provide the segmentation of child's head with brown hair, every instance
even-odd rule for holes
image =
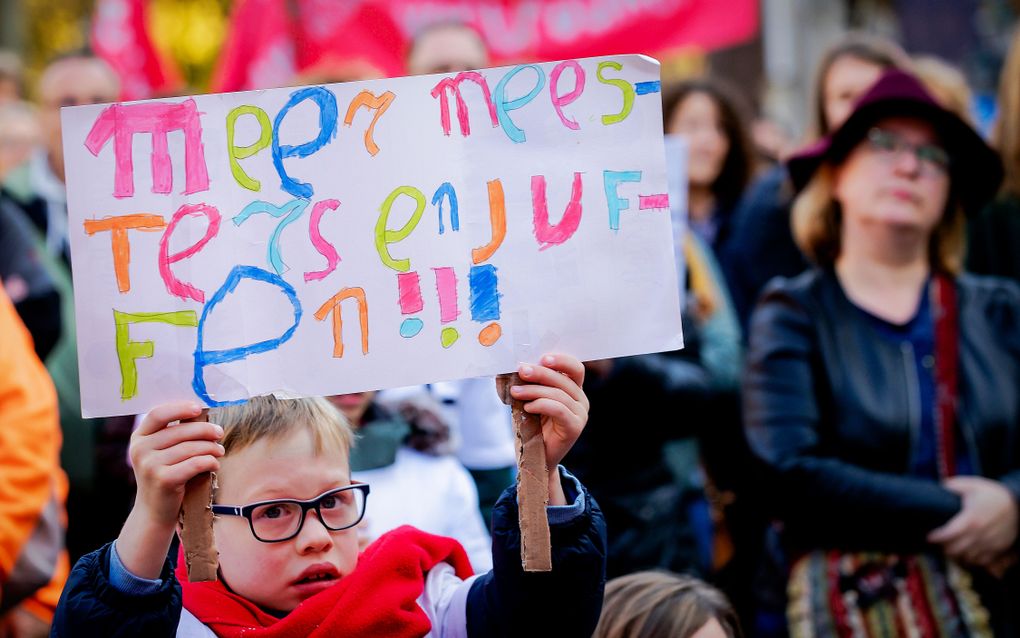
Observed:
[[[739,638],[741,634],[737,617],[730,603],[720,591],[696,578],[660,571],[644,571],[613,579],[607,584],[601,618],[592,638]]]
[[[332,530],[358,521],[364,512],[365,493],[356,487],[323,497],[315,508],[292,503],[261,503],[271,500],[311,501],[331,491],[350,486],[349,452],[354,437],[344,417],[325,398],[286,400],[257,396],[244,404],[211,410],[208,418],[225,430],[221,441],[225,449],[218,475],[215,533],[222,579],[234,592],[267,609],[289,612],[305,599],[326,588],[355,569],[358,553],[358,541],[354,527]]]

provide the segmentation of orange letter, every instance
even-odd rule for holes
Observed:
[[[85,220],[84,225],[85,232],[91,236],[98,232],[111,231],[112,250],[115,273],[119,291],[123,293],[130,291],[129,269],[130,259],[130,246],[127,231],[131,229],[147,231],[154,231],[162,229],[167,225],[162,216],[153,214],[129,214],[131,215],[112,216],[99,220]]]
[[[342,313],[341,302],[346,299],[353,298],[357,300],[359,311],[359,318],[361,333],[362,353],[367,355],[369,334],[367,302],[364,289],[359,287],[344,288],[320,307],[315,313],[315,318],[320,321],[324,320],[329,313],[333,311],[333,326],[334,348],[333,357],[342,358],[344,350],[342,331]]]
[[[506,229],[506,218],[504,193],[500,179],[487,181],[490,211],[490,219],[492,230],[492,240],[486,245],[472,250],[472,259],[474,264],[478,264],[490,258],[500,246],[505,237]]]
[[[364,137],[366,150],[373,156],[379,152],[379,148],[375,142],[373,136],[374,128],[378,120],[387,109],[395,97],[394,93],[388,91],[377,97],[368,90],[364,90],[352,99],[344,120],[344,125],[350,126],[358,109],[363,106],[370,109],[376,109],[376,113],[366,131]]]

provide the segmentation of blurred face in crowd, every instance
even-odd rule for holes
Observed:
[[[330,402],[340,410],[348,420],[353,427],[361,426],[364,415],[376,394],[375,390],[364,392],[336,395],[329,397]]]
[[[897,117],[883,119],[874,125],[863,139],[834,171],[834,198],[841,204],[844,234],[849,228],[869,231],[905,233],[923,238],[929,237],[944,213],[949,192],[948,158],[934,129],[925,121],[912,118]]]
[[[849,116],[856,100],[872,86],[883,73],[883,68],[875,64],[851,56],[845,55],[836,59],[826,73],[823,90],[823,100],[826,123],[830,131],[837,129]]]
[[[0,105],[7,104],[21,100],[20,91],[17,83],[14,79],[2,77],[0,77]]]
[[[76,57],[59,60],[51,65],[44,71],[39,84],[40,120],[51,164],[62,176],[63,164],[60,112],[60,107],[113,102],[119,97],[119,82],[113,71],[99,58]]]
[[[488,67],[489,58],[486,46],[476,31],[466,26],[446,25],[429,29],[422,33],[414,43],[408,59],[408,72],[413,75],[437,73],[451,73]]]
[[[326,84],[350,82],[379,79],[386,77],[383,71],[366,60],[359,58],[339,58],[331,55],[327,55],[314,65],[303,70],[293,78],[293,84],[298,85]]]
[[[314,509],[307,512],[298,535],[288,540],[268,543],[256,539],[246,518],[238,516],[220,516],[215,519],[214,529],[222,579],[235,593],[266,609],[290,612],[306,599],[328,588],[355,569],[359,550],[356,527],[333,532],[324,527]],[[222,458],[216,498],[218,503],[237,506],[277,499],[311,500],[333,489],[351,484],[348,455],[346,451],[327,446],[316,452],[312,433],[305,427],[277,439],[261,439]],[[280,509],[267,508],[263,513],[256,509],[251,516],[281,519]],[[321,507],[354,507],[338,499]]]
[[[9,171],[26,161],[40,140],[40,132],[36,115],[26,103],[14,102],[7,104],[0,104],[0,179],[4,179]]]
[[[720,110],[714,99],[707,93],[696,91],[687,95],[676,108],[669,123],[669,132],[682,135],[687,139],[689,146],[689,155],[688,178],[692,187],[710,188],[722,170],[730,145],[724,129]]]

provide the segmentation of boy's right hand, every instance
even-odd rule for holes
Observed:
[[[159,578],[175,530],[187,483],[192,478],[204,472],[217,471],[225,449],[217,442],[223,435],[222,427],[206,422],[183,423],[169,426],[170,422],[197,417],[203,408],[187,401],[162,405],[152,410],[132,436],[129,451],[137,482],[137,491],[134,505],[116,542],[116,551],[125,568],[136,576],[149,579]]]
[[[202,473],[219,470],[219,459],[224,453],[224,447],[218,442],[224,432],[219,425],[205,422],[191,422],[168,426],[170,422],[197,417],[201,412],[203,407],[187,402],[162,404],[149,412],[138,429],[132,434],[129,451],[137,482],[135,509],[142,509],[153,523],[175,526],[183,500],[186,483],[192,478]]]

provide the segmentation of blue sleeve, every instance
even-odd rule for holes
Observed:
[[[559,465],[561,481],[563,489],[568,505],[558,506],[547,506],[547,514],[550,525],[554,525],[567,523],[584,514],[586,501],[584,492],[579,480]]]
[[[525,573],[522,568],[520,549],[521,544],[515,486],[508,488],[497,502],[493,512],[493,570],[477,579],[471,586],[467,600],[467,624],[469,636],[521,636],[535,633],[535,609],[555,600],[557,612],[542,620],[542,634],[563,638],[591,636],[597,624],[601,610],[605,580],[607,546],[605,520],[597,504],[579,482],[560,468],[565,492],[572,505],[549,508],[553,571],[542,573]]]
[[[156,579],[147,579],[135,575],[124,566],[120,558],[114,541],[111,546],[110,553],[109,581],[114,588],[122,593],[131,595],[142,596],[158,592],[162,585],[162,580]]]
[[[114,578],[121,579],[126,576],[147,583],[146,579],[140,579],[130,574],[116,557],[111,543],[83,557],[76,563],[69,576],[56,610],[50,637],[101,636],[112,638],[126,638],[140,636],[156,638],[173,638],[176,634],[182,607],[182,591],[168,560],[160,577],[156,588],[145,586],[133,591],[122,579],[119,586],[114,584]],[[111,572],[117,568],[124,572],[115,577]]]

